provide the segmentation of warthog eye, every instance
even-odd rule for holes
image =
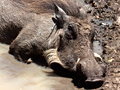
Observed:
[[[70,31],[73,32],[73,28],[70,24],[68,27],[69,32]]]
[[[65,35],[67,39],[76,39],[77,37],[77,33],[78,29],[77,31],[77,25],[73,24],[75,23],[70,23],[68,26],[67,30],[65,31]]]

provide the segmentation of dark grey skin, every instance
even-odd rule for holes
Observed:
[[[44,1],[36,0],[1,0],[0,3],[0,41],[3,43],[11,44],[9,49],[9,53],[15,56],[16,59],[22,62],[27,62],[27,61],[31,56],[35,54],[39,54],[40,56],[44,56],[49,66],[53,68],[55,70],[55,65],[60,65],[62,68],[67,70],[71,72],[77,72],[78,76],[82,71],[82,73],[86,78],[86,82],[96,82],[103,81],[103,77],[104,71],[102,67],[97,63],[93,55],[93,52],[91,48],[92,43],[91,40],[93,31],[87,21],[88,20],[81,20],[81,15],[79,9],[76,5],[72,0],[65,0],[64,2],[60,0],[48,0]],[[67,2],[66,4],[64,3]]]

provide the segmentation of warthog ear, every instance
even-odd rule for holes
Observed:
[[[57,19],[61,22],[63,22],[67,20],[68,18],[68,16],[64,10],[54,3],[55,11],[55,15]]]

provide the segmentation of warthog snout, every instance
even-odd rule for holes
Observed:
[[[85,58],[83,60],[79,60],[79,62],[77,62],[77,71],[80,76],[82,74],[85,78],[85,83],[97,83],[105,81],[104,80],[103,76],[105,72],[104,71],[102,67],[98,64],[94,58],[93,59]]]

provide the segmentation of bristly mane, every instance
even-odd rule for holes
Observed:
[[[57,5],[63,9],[68,15],[78,17],[80,16],[79,11],[79,9],[75,3],[75,1],[73,0],[13,0],[13,1],[18,3],[22,6],[23,6],[24,9],[28,11],[38,13],[36,14],[44,13],[48,13],[52,12],[53,14],[54,10],[54,6],[53,3],[57,4]]]

